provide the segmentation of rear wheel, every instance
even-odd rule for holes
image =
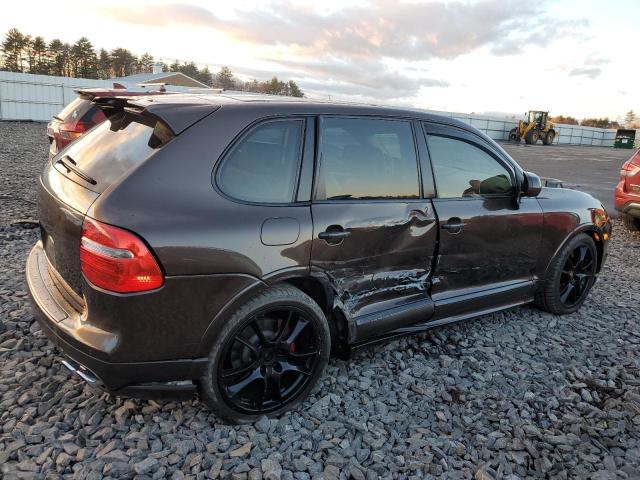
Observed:
[[[543,144],[546,145],[550,145],[552,144],[555,137],[555,135],[553,131],[548,131],[544,137],[543,140]]]
[[[540,289],[537,293],[535,301],[536,305],[543,310],[560,315],[574,312],[578,310],[586,298],[595,280],[597,264],[597,253],[595,244],[592,238],[585,234],[580,234],[569,240],[552,261],[548,269],[547,275]]]
[[[538,141],[539,137],[539,135],[538,131],[534,129],[534,130],[529,131],[525,136],[525,140],[526,144],[534,144]]]
[[[219,416],[234,423],[250,422],[264,415],[275,416],[291,408],[304,399],[320,377],[329,357],[330,347],[330,337],[328,325],[322,310],[309,296],[292,286],[279,286],[266,291],[242,306],[225,325],[212,347],[207,368],[199,382],[201,397],[210,409]]]
[[[621,215],[624,226],[630,231],[635,232],[640,231],[640,219],[638,218],[633,217],[627,214],[623,214]]]

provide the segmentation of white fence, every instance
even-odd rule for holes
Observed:
[[[554,124],[559,133],[554,143],[576,145],[605,146],[612,146],[616,135],[616,129],[606,129],[591,127],[561,124]],[[453,118],[474,126],[495,140],[508,140],[509,131],[518,125],[517,120],[512,119],[469,114],[434,111],[433,113]]]
[[[81,88],[113,88],[113,81],[29,74],[0,71],[0,120],[17,120],[48,121],[76,97],[74,89]],[[180,87],[168,86],[167,89],[173,91],[188,91],[187,87]],[[118,82],[129,88],[138,88],[136,84],[127,85],[126,82]]]
[[[112,81],[74,78],[17,73],[0,71],[0,120],[17,120],[48,121],[75,97],[74,89],[98,87],[109,88],[113,86]],[[612,146],[617,130],[558,124],[559,134],[556,143],[565,144],[603,146]],[[450,112],[434,111],[434,113],[454,118],[474,126],[495,140],[507,140],[509,131],[517,125],[517,121],[512,119]],[[187,87],[168,87],[172,91],[188,91]],[[124,85],[129,88],[137,87],[136,85]]]

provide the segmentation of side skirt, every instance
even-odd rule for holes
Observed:
[[[508,304],[502,305],[498,307],[490,308],[480,311],[476,311],[426,322],[407,327],[402,328],[392,331],[385,335],[368,339],[351,345],[351,353],[377,344],[388,342],[393,339],[405,336],[424,332],[440,326],[456,323],[461,321],[479,317],[525,304],[529,303],[534,299],[522,299]]]
[[[374,328],[364,328],[362,332],[370,335],[359,335],[352,344],[350,349],[355,350],[401,336],[425,331],[440,326],[492,313],[528,303],[534,300],[536,285],[534,281],[518,281],[498,286],[493,288],[440,299],[434,304],[431,300],[427,300],[430,304],[431,310],[423,312],[421,319],[415,319],[420,314],[419,310],[415,312],[415,316],[407,317],[405,312],[411,304],[405,306],[388,320],[385,317],[390,311],[379,312],[373,324]],[[385,330],[376,327],[391,326]],[[358,326],[360,319],[355,319]],[[398,326],[393,329],[392,325]]]

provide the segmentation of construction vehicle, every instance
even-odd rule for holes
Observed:
[[[557,133],[553,123],[549,119],[548,112],[544,111],[529,111],[527,115],[528,120],[524,121],[520,120],[517,127],[512,129],[509,134],[509,140],[519,142],[523,138],[527,144],[536,144],[538,140],[542,139],[544,145],[551,145]]]

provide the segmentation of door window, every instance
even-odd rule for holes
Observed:
[[[262,124],[252,130],[235,146],[223,161],[217,173],[217,184],[222,191],[233,198],[246,201],[268,203],[287,203],[293,200],[301,149],[303,120],[287,120],[285,121],[275,121]]]
[[[315,199],[321,200],[378,199],[406,199],[419,197],[419,177],[413,135],[410,123],[403,121],[371,119],[339,118],[324,118],[321,123],[320,140],[320,162]]]
[[[495,159],[483,150],[465,141],[446,137],[430,135],[428,143],[433,167],[438,198],[449,198],[479,196],[507,196],[513,194],[515,190],[509,171]]]

